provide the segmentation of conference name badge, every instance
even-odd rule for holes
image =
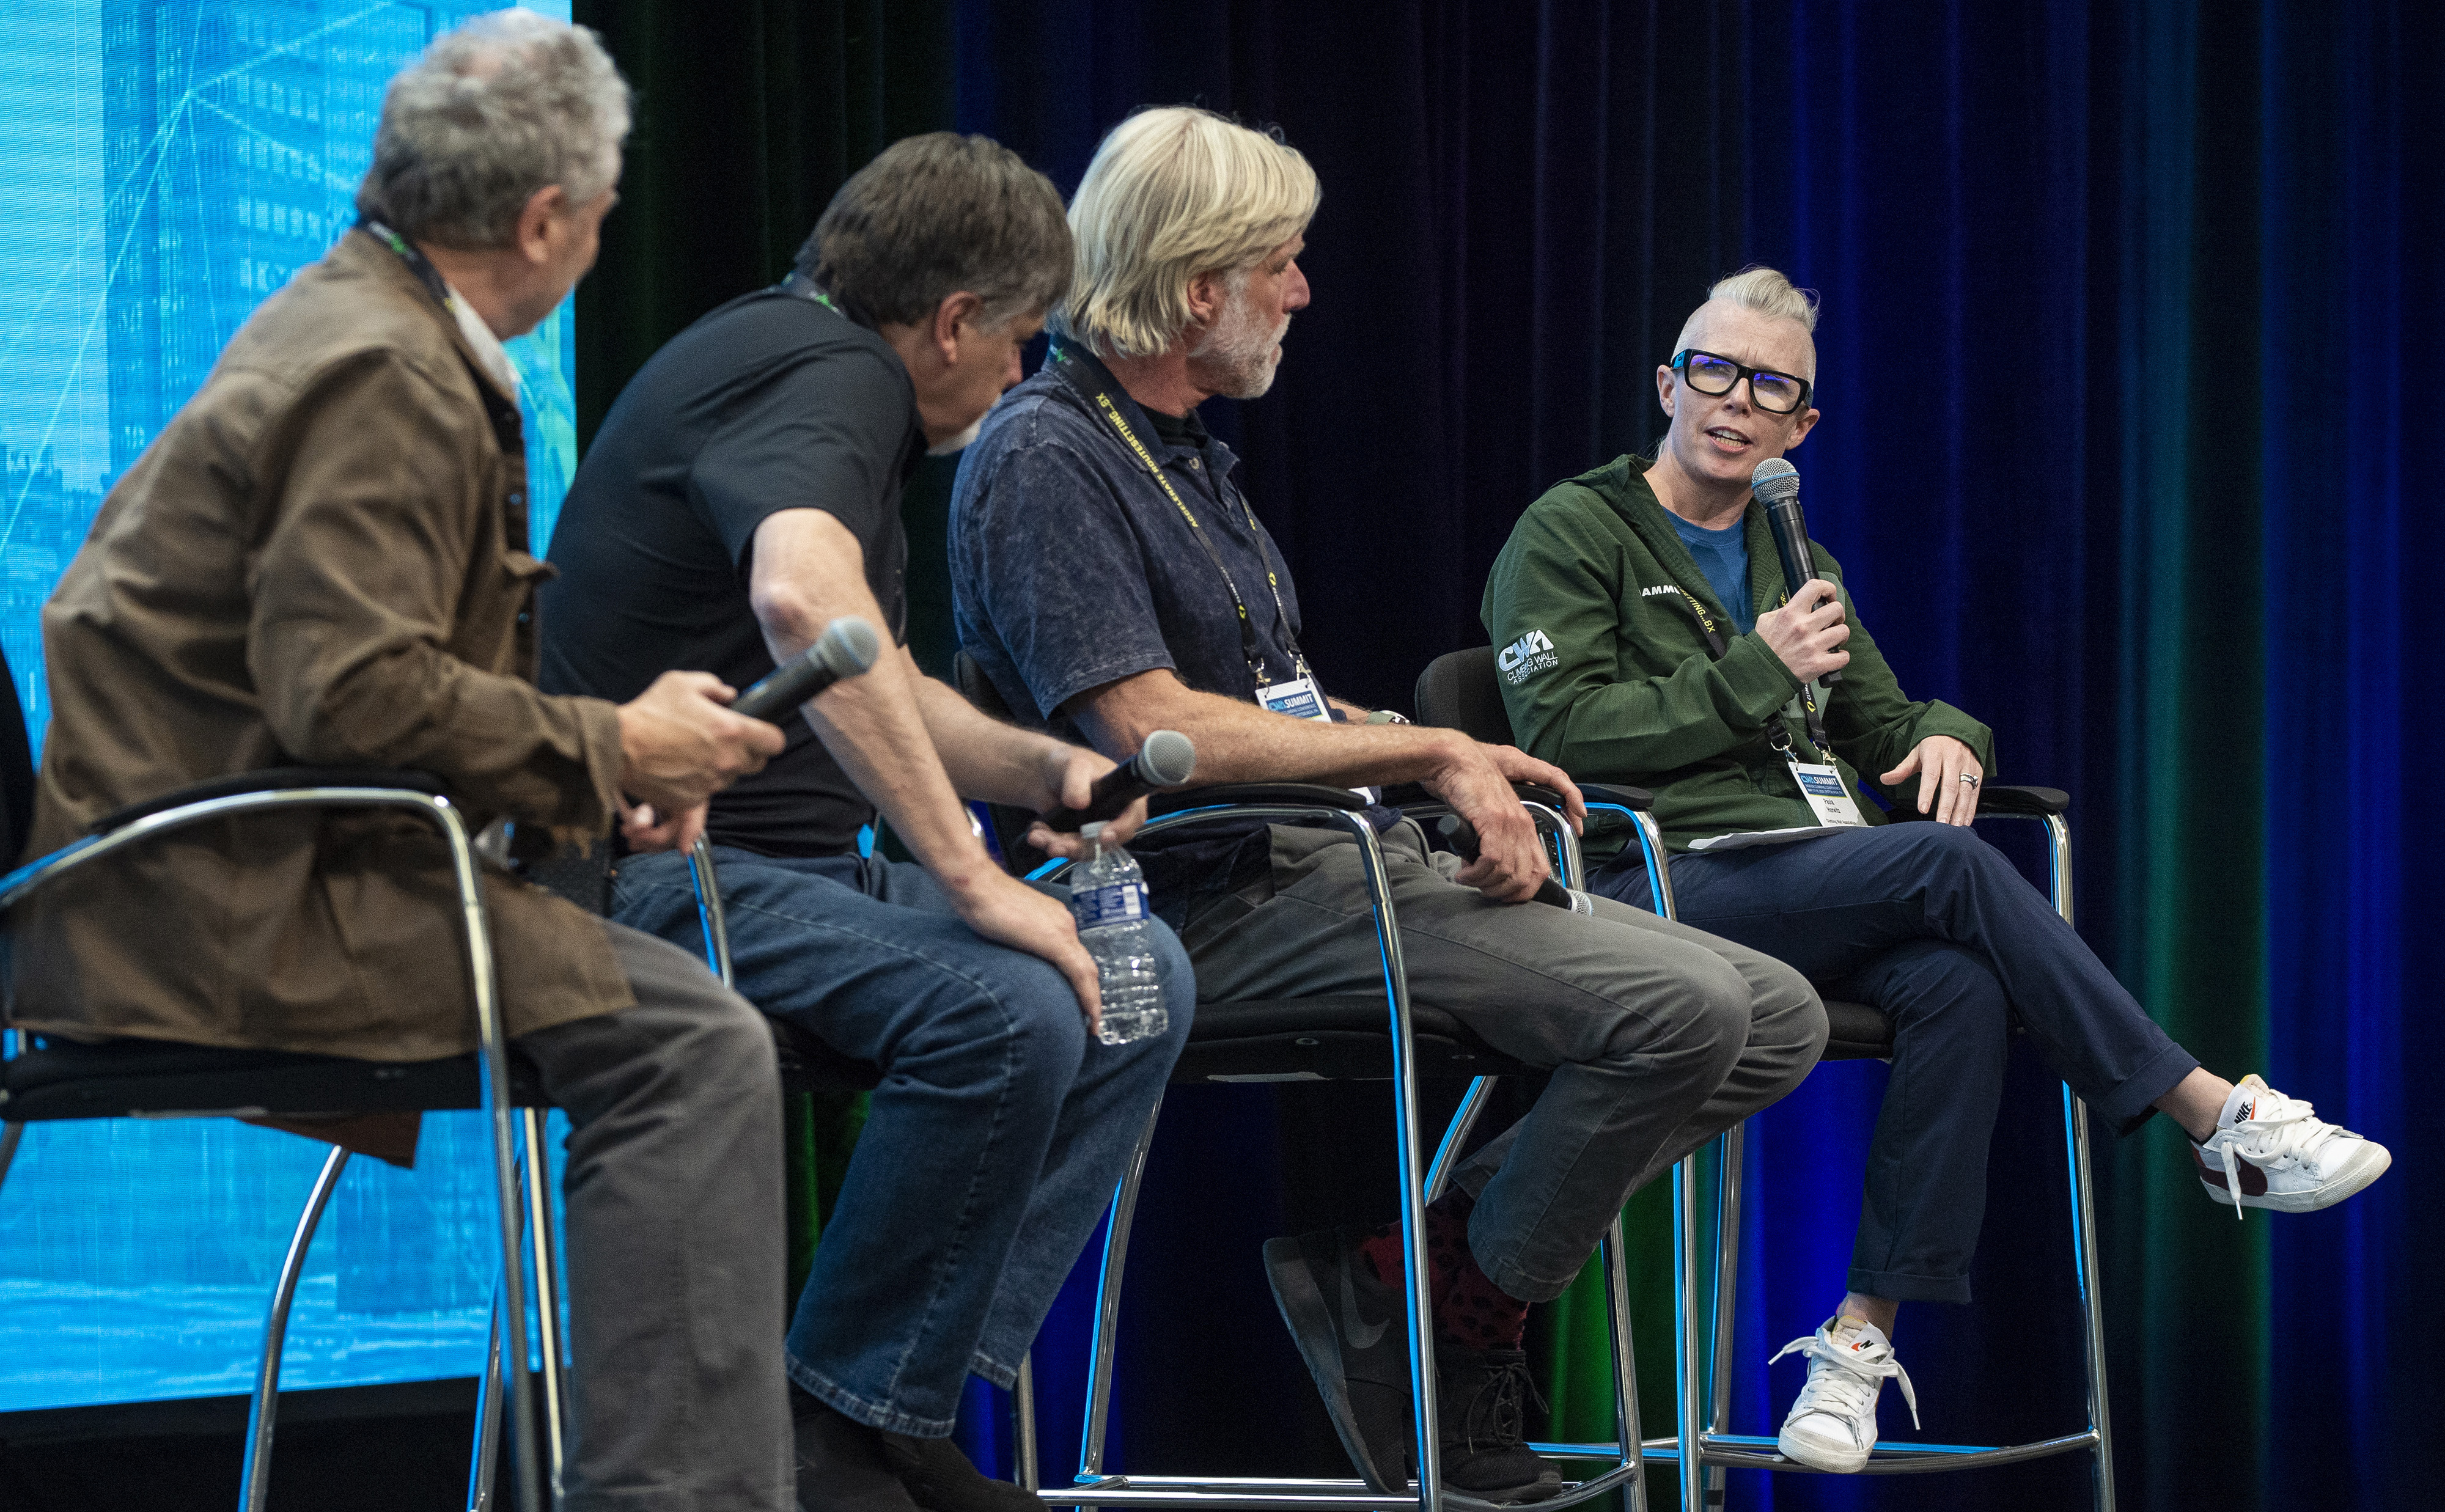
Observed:
[[[1823,825],[1834,827],[1865,827],[1865,822],[1852,795],[1835,766],[1806,763],[1794,759],[1786,760],[1801,793]]]
[[[1297,719],[1332,721],[1332,712],[1313,677],[1300,677],[1261,686],[1256,690],[1257,702],[1270,711]]]

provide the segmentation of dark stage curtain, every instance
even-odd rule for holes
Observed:
[[[2161,1120],[2102,1151],[2104,1298],[2123,1506],[2417,1505],[2418,1428],[2445,1406],[2407,1335],[2436,1224],[2414,1204],[2438,1173],[2438,1138],[2410,1118],[2408,1071],[2445,1051],[2425,998],[2439,967],[2438,808],[2414,793],[2414,568],[2445,544],[2413,457],[2436,448],[2440,413],[2417,377],[2437,342],[2437,160],[2410,149],[2416,102],[2439,96],[2440,20],[2426,8],[2085,4],[1317,6],[919,3],[842,7],[580,0],[643,93],[625,200],[580,305],[582,431],[655,345],[704,308],[777,275],[840,177],[897,135],[945,126],[995,135],[1072,189],[1100,134],[1136,105],[1193,101],[1281,129],[1321,173],[1326,195],[1304,262],[1316,294],[1265,401],[1210,406],[1304,591],[1314,660],[1338,692],[1399,707],[1428,657],[1475,641],[1482,575],[1523,505],[1553,482],[1655,439],[1652,371],[1711,278],[1762,260],[1823,291],[1820,429],[1797,455],[1815,527],[1913,695],[1953,700],[1997,726],[2001,776],[2072,789],[2081,930],[2174,1036],[2221,1072],[2256,1071],[2393,1147],[2398,1168],[2368,1195],[2324,1216],[2232,1215],[2201,1198],[2177,1131]],[[1180,1089],[1167,1105],[1133,1245],[1111,1466],[1156,1471],[1346,1473],[1257,1273],[1262,1237],[1390,1210],[1389,1113],[1381,1088]],[[2056,1086],[2016,1050],[1970,1309],[1906,1309],[1898,1341],[1936,1441],[2045,1437],[2080,1414]],[[1770,1433],[1801,1371],[1763,1362],[1838,1298],[1882,1070],[1832,1066],[1751,1127],[1735,1427]],[[2088,1493],[2074,1458],[1909,1484],[1736,1474],[1739,1505],[2064,1507]],[[1558,1428],[1610,1430],[1586,1293],[1540,1313],[1532,1335]],[[1633,1202],[1647,1430],[1670,1427],[1663,1208],[1652,1192]],[[1067,1473],[1090,1293],[1074,1280],[1037,1351],[1049,1476]],[[909,495],[915,562],[939,562],[943,472]],[[948,653],[940,580],[912,608],[921,658]],[[967,1436],[988,1458],[1007,1454],[1006,1430],[980,1393]]]

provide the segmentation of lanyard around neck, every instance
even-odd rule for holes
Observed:
[[[1674,583],[1666,585],[1688,605],[1699,624],[1710,660],[1719,660],[1727,653],[1728,645],[1712,614],[1708,610],[1695,595]],[[1832,756],[1830,742],[1810,683],[1802,682],[1797,695],[1810,741],[1818,755],[1830,762]],[[1785,758],[1796,758],[1790,737],[1779,712],[1770,718],[1763,735],[1768,745]]]
[[[446,312],[456,310],[449,286],[428,258],[407,239],[379,219],[364,218],[358,223],[402,261]]]
[[[823,289],[802,273],[793,272],[780,286],[787,293],[814,303],[846,320],[849,318],[847,313]]]
[[[1229,569],[1197,516],[1127,421],[1108,390],[1096,385],[1089,397],[1174,505],[1222,580],[1236,609],[1243,656],[1260,689],[1269,686],[1271,681],[1244,598]],[[1276,572],[1264,550],[1263,539],[1252,510],[1243,497],[1241,501],[1253,546],[1264,567],[1267,585],[1277,610],[1277,623],[1288,647],[1297,676],[1305,679],[1311,676],[1289,622]],[[1084,394],[1088,391],[1075,362],[1056,346],[1048,357],[1068,383]]]

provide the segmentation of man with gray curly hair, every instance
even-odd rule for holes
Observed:
[[[35,846],[51,850],[115,809],[214,778],[288,765],[429,772],[476,824],[516,820],[513,852],[528,857],[621,827],[634,849],[689,846],[712,793],[780,750],[780,731],[725,709],[731,691],[707,673],[670,673],[623,702],[538,692],[525,460],[515,371],[502,346],[557,307],[589,265],[619,171],[626,89],[593,34],[523,11],[478,17],[436,41],[389,88],[357,228],[254,311],[200,389],[119,482],[44,614],[54,717],[41,776]],[[779,1129],[770,1030],[685,950],[603,920],[491,866],[482,876],[504,1018],[519,1055],[569,1118],[566,1214],[575,1379],[561,1505],[576,1510],[790,1507],[790,1428],[775,1317],[783,1302]],[[447,1057],[474,1047],[463,966],[435,901],[452,896],[451,860],[433,836],[375,812],[251,822],[239,860],[205,842],[143,849],[29,924],[12,961],[26,1028],[405,1062]]]

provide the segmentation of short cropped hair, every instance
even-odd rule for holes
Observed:
[[[1708,291],[1708,304],[1720,300],[1772,317],[1795,320],[1813,334],[1819,316],[1819,298],[1814,290],[1797,289],[1783,273],[1772,268],[1754,265],[1715,283]],[[1700,311],[1693,310],[1682,328],[1674,351],[1686,349],[1693,338]]]
[[[507,9],[472,18],[436,39],[387,88],[369,169],[356,193],[358,210],[413,239],[459,250],[496,249],[512,244],[518,216],[534,192],[558,184],[574,203],[589,203],[617,181],[619,150],[631,123],[629,90],[595,32],[521,9]]]
[[[830,202],[796,256],[796,268],[862,325],[922,324],[954,292],[973,292],[980,302],[978,324],[990,329],[1021,313],[1041,312],[1063,295],[1071,278],[1071,238],[1056,188],[1012,151],[985,137],[939,132],[906,138],[885,150],[848,180]]]
[[[1306,229],[1321,201],[1317,176],[1303,156],[1274,133],[1250,129],[1207,110],[1184,106],[1147,109],[1116,126],[1100,143],[1069,210],[1076,246],[1076,271],[1068,298],[1050,320],[1056,332],[1109,357],[1146,357],[1162,353],[1192,321],[1186,286],[1203,273],[1241,271]]]

